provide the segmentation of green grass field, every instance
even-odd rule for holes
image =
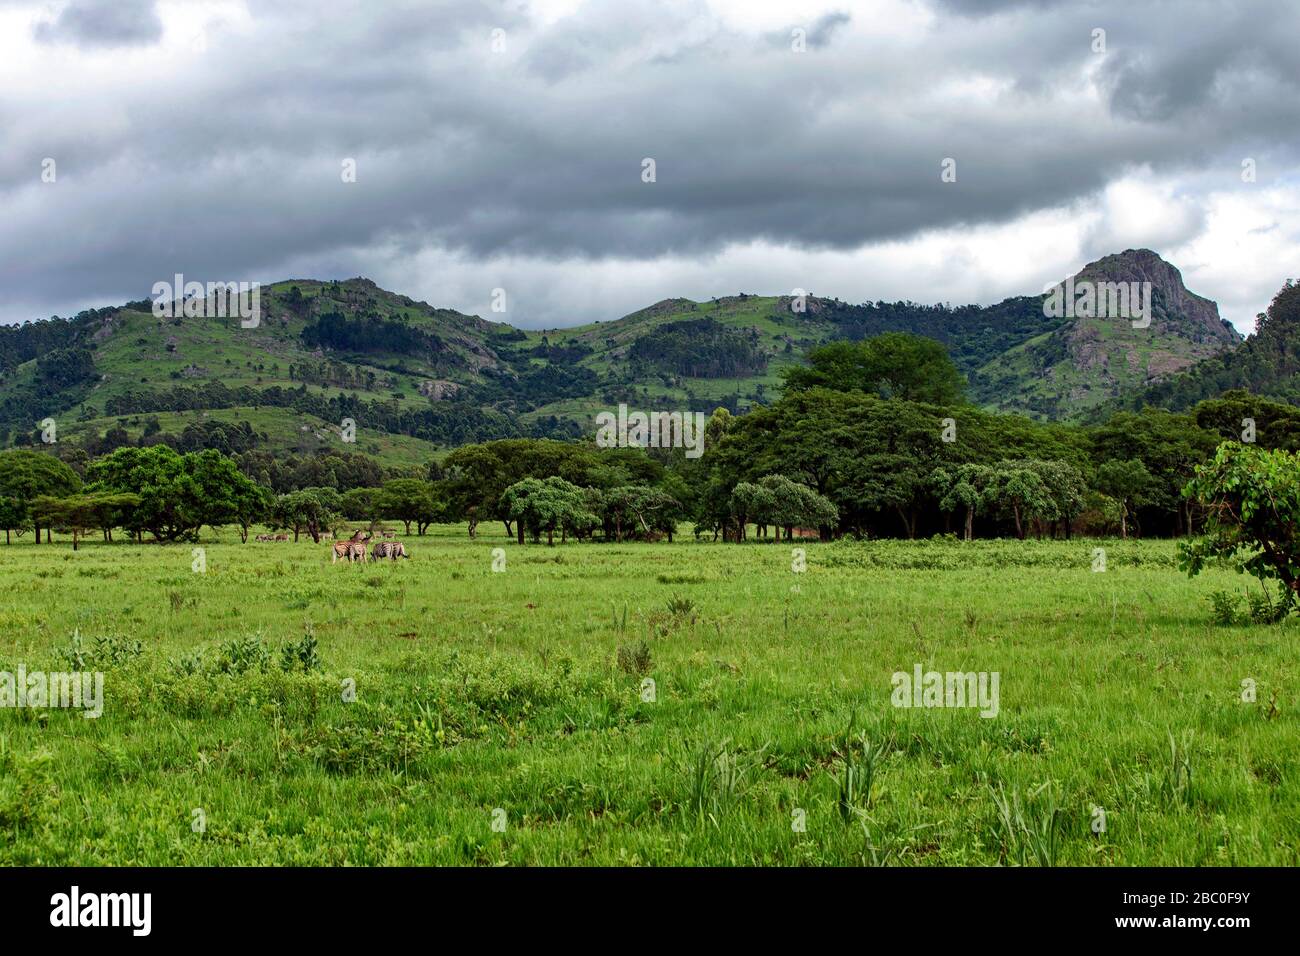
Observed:
[[[788,544],[517,545],[487,526],[475,542],[458,527],[406,541],[413,559],[392,565],[330,565],[327,544],[240,544],[233,531],[205,535],[202,573],[190,546],[33,545],[29,536],[0,551],[0,671],[81,668],[105,672],[103,716],[87,720],[76,710],[0,710],[0,862],[11,864],[533,864],[1252,865],[1300,863],[1300,750],[1296,740],[1296,626],[1213,627],[1207,597],[1215,588],[1245,589],[1248,579],[1220,570],[1191,581],[1177,569],[1173,542],[808,542],[806,572],[794,573]],[[999,714],[986,720],[975,709],[904,709],[891,706],[891,674],[922,669],[999,673]],[[1092,571],[1096,546],[1106,548],[1106,572]],[[1241,700],[1245,678],[1257,683],[1255,703]],[[493,571],[493,548],[504,548],[505,570]]]

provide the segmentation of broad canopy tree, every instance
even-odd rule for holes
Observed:
[[[556,530],[561,531],[563,541],[570,533],[582,534],[598,523],[600,518],[589,510],[587,497],[582,488],[556,475],[545,479],[527,478],[508,487],[502,496],[501,504],[504,511],[516,524],[518,543],[523,544],[526,529],[534,541],[538,541],[542,532],[546,532],[548,545],[553,544]]]
[[[412,522],[416,525],[418,534],[422,536],[429,525],[442,519],[443,511],[435,497],[434,483],[414,478],[400,478],[388,481],[374,498],[374,508],[382,518],[402,521],[405,527],[406,534],[410,535]]]
[[[263,488],[241,473],[233,461],[215,450],[179,454],[165,444],[144,448],[124,447],[92,463],[86,471],[90,492],[139,495],[140,504],[131,510],[126,528],[137,533],[148,531],[159,542],[194,540],[203,525],[239,524],[244,541],[250,526],[262,517],[270,497]]]
[[[837,341],[811,350],[808,354],[809,366],[792,366],[783,371],[787,394],[820,386],[838,391],[857,391],[887,399],[896,399],[941,405],[950,405],[961,401],[966,385],[964,378],[951,360],[944,345],[936,340],[903,332],[888,332],[860,341]]]
[[[52,454],[31,450],[17,449],[0,452],[0,523],[5,527],[7,544],[11,530],[21,533],[28,527],[34,528],[36,544],[40,542],[41,527],[49,528],[31,510],[32,502],[39,496],[61,497],[75,493],[82,487],[82,481],[70,467]]]
[[[343,502],[338,492],[332,488],[306,488],[298,491],[278,496],[271,508],[270,518],[274,526],[293,530],[295,542],[304,530],[311,536],[314,542],[319,543],[323,532],[331,529],[342,515]]]

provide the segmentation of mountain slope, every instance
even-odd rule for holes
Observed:
[[[1143,249],[1107,256],[1086,266],[1068,281],[1067,288],[1095,288],[1101,283],[1151,283],[1151,313],[1149,327],[1137,328],[1130,316],[1077,315],[1066,317],[1057,328],[1014,346],[972,374],[972,398],[987,407],[1053,419],[1077,417],[1094,407],[1129,392],[1135,392],[1209,358],[1235,349],[1241,337],[1219,316],[1216,303],[1187,291],[1178,270],[1150,250]]]
[[[808,349],[832,340],[905,330],[945,343],[979,403],[1051,417],[1066,417],[1232,347],[1236,336],[1220,323],[1213,303],[1187,293],[1176,270],[1146,249],[1098,260],[1078,277],[1153,282],[1157,313],[1150,329],[1045,314],[1043,295],[1014,297],[992,306],[923,305],[913,302],[849,304],[833,298],[739,295],[702,302],[671,298],[618,319],[559,330],[524,330],[411,300],[360,278],[343,281],[290,280],[262,287],[260,326],[247,330],[234,318],[155,318],[148,300],[0,330],[0,444],[29,439],[39,420],[52,415],[66,436],[88,440],[118,427],[135,436],[147,426],[169,436],[218,424],[241,425],[269,450],[302,453],[339,443],[405,463],[464,442],[523,435],[570,437],[589,433],[596,412],[625,401],[634,407],[737,411],[778,397],[783,367],[802,362]],[[345,419],[356,422],[356,445],[343,444]]]
[[[1267,312],[1259,316],[1255,332],[1237,349],[1198,364],[1185,372],[1114,402],[1114,407],[1131,408],[1153,405],[1179,411],[1188,409],[1205,399],[1212,398],[1230,389],[1245,389],[1255,394],[1300,405],[1300,285],[1288,280],[1269,305]]]

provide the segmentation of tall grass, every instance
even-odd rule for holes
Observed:
[[[1092,541],[807,543],[807,572],[791,573],[788,548],[691,542],[520,547],[486,524],[472,542],[460,527],[406,539],[412,560],[364,569],[330,565],[326,546],[240,543],[232,533],[206,537],[207,573],[193,573],[189,546],[0,544],[0,671],[90,669],[104,672],[104,716],[91,721],[72,711],[0,708],[0,863],[124,864],[1173,865],[1300,863],[1300,791],[1294,622],[1215,624],[1209,594],[1240,582],[1220,569],[1191,581],[1178,571],[1172,542],[1107,540],[1107,572],[1091,571]],[[1001,707],[993,720],[968,709],[892,707],[891,674],[923,670],[1001,673]],[[506,573],[491,571],[494,547],[509,551]],[[1105,809],[1106,830],[1092,832],[1093,807]],[[1254,701],[1242,700],[1243,679],[1258,687]],[[495,809],[506,810],[506,829],[492,829]],[[196,808],[207,822],[201,833],[190,828]]]

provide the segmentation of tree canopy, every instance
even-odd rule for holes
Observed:
[[[903,332],[888,332],[858,342],[838,341],[813,349],[808,355],[809,366],[790,367],[783,372],[787,392],[823,387],[839,391],[859,391],[881,397],[943,405],[961,402],[965,388],[965,381],[942,344],[936,340]]]

